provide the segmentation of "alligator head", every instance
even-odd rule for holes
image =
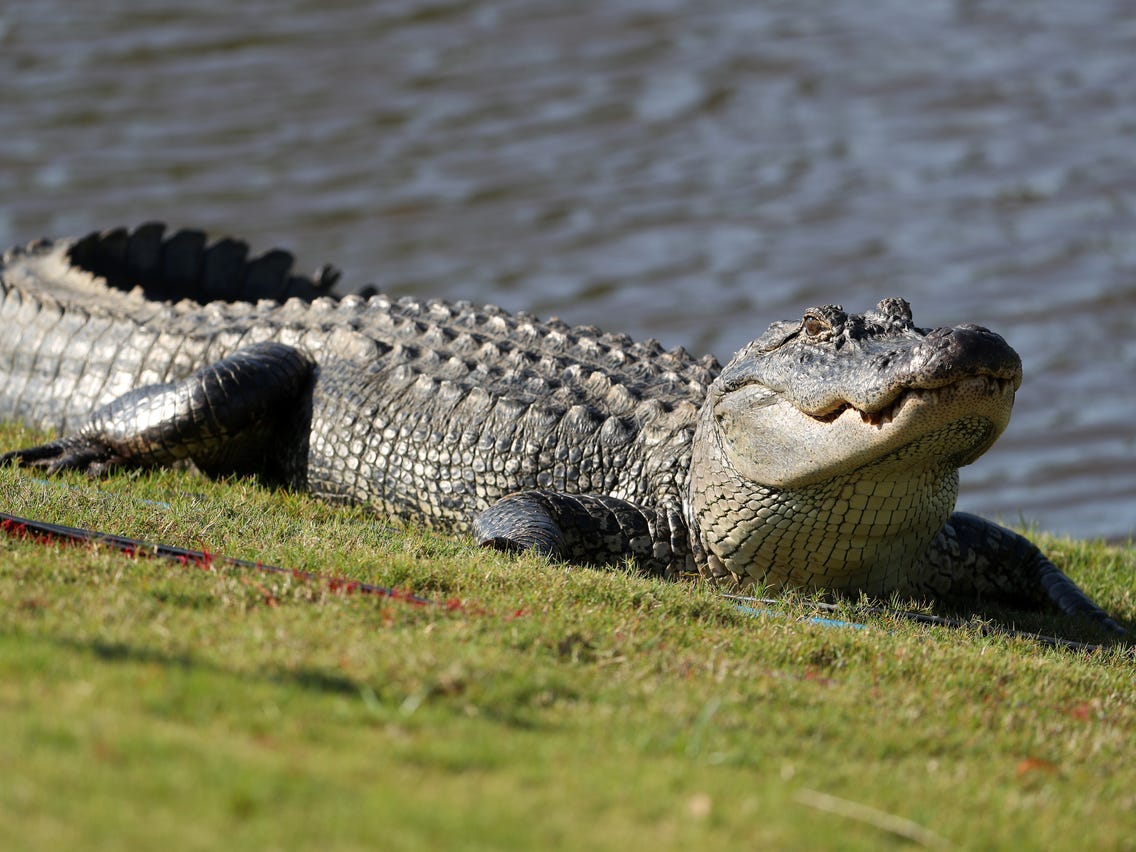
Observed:
[[[907,564],[917,561],[954,508],[958,467],[976,460],[1006,428],[1021,375],[1020,357],[999,335],[973,324],[930,330],[914,327],[910,307],[903,299],[884,299],[873,311],[852,315],[833,305],[809,309],[799,321],[778,323],[738,353],[713,384],[700,416],[692,466],[690,509],[713,572],[778,587],[820,587],[881,592],[891,590]]]

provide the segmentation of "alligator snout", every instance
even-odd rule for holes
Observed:
[[[955,381],[970,376],[987,376],[1014,381],[1015,388],[1020,384],[1022,372],[1021,357],[1000,335],[984,327],[970,323],[931,330],[911,351],[910,362],[912,374],[920,378],[919,384],[931,386]]]

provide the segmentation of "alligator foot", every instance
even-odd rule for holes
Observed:
[[[22,466],[41,469],[51,474],[64,470],[82,470],[93,476],[100,476],[122,459],[116,459],[113,450],[105,444],[79,434],[40,445],[0,454],[0,466],[14,462]]]
[[[652,573],[660,573],[662,563],[655,556],[655,536],[646,510],[627,501],[603,495],[574,495],[540,490],[510,493],[475,518],[474,529],[479,545],[507,552],[532,551],[553,559],[596,565],[612,565],[634,557],[638,567]]]
[[[945,597],[991,599],[1016,607],[1049,609],[1089,620],[1117,635],[1126,635],[1126,631],[1060,570],[1028,539],[1002,526],[970,514],[955,512],[933,541],[927,553],[923,583],[915,590]]]

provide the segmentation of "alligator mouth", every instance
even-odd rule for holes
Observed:
[[[926,405],[938,405],[952,401],[964,390],[970,395],[992,399],[1012,399],[1018,385],[1017,380],[985,376],[972,376],[933,388],[911,388],[900,392],[881,408],[874,410],[863,410],[848,402],[843,402],[833,409],[822,414],[809,415],[820,422],[831,423],[848,411],[854,411],[865,424],[879,429],[894,421],[902,409],[910,403],[917,402]]]

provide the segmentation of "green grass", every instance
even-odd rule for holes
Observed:
[[[248,570],[194,568],[94,549],[0,537],[0,832],[6,849],[427,848],[496,849],[887,848],[940,842],[967,848],[1132,848],[1136,823],[1136,662],[1121,648],[1087,654],[1051,649],[1029,640],[842,613],[866,630],[810,623],[807,602],[787,602],[762,618],[743,615],[708,586],[662,583],[622,573],[557,567],[478,551],[466,542],[419,532],[394,532],[367,515],[239,481],[214,482],[182,473],[120,474],[98,483],[70,475],[50,480],[8,468],[0,471],[0,511],[407,589],[450,605],[416,606],[403,601],[335,593],[322,581]],[[1039,536],[1046,550],[1126,625],[1136,620],[1136,551]],[[0,431],[1,447],[25,445],[34,436],[12,427]],[[1033,623],[1049,632],[1077,636],[1061,618]]]

